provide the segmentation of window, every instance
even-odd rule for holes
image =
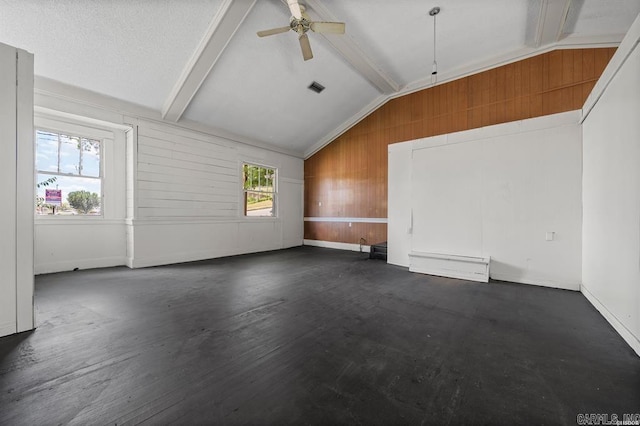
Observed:
[[[276,209],[277,169],[251,164],[243,164],[243,177],[244,215],[250,217],[271,217],[276,216]]]
[[[87,215],[98,216],[102,214],[102,142],[96,139],[42,130],[36,130],[36,215]]]

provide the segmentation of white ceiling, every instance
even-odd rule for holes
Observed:
[[[345,36],[309,34],[315,58],[304,63],[295,34],[291,32],[258,39],[255,31],[288,25],[289,10],[281,0],[0,0],[0,41],[35,53],[35,75],[153,109],[170,121],[191,122],[301,155],[309,155],[389,98],[431,85],[431,66],[433,59],[433,19],[427,12],[436,5],[443,10],[437,18],[437,56],[440,82],[557,46],[600,46],[618,43],[640,11],[639,0],[433,0],[427,3],[422,0],[302,0],[314,20],[338,20],[346,22]],[[306,89],[315,80],[327,88],[320,95]]]

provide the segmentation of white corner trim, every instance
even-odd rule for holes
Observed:
[[[389,222],[387,218],[371,218],[349,217],[304,217],[304,222],[323,222],[346,223],[381,223],[385,224]]]
[[[640,42],[640,15],[638,15],[625,37],[620,44],[618,48],[606,67],[584,104],[583,109],[583,114],[580,123],[584,122],[587,117],[593,108],[597,103],[626,61],[636,48]]]
[[[166,101],[162,113],[162,117],[169,121],[177,122],[180,118],[207,77],[233,36],[255,4],[257,0],[225,0],[223,4],[211,21],[206,33],[188,62]]]
[[[303,244],[307,246],[312,246],[316,247],[336,249],[350,251],[354,251],[359,252],[361,246],[363,253],[370,253],[370,245],[363,245],[347,243],[334,242],[317,240],[312,240],[304,239]]]
[[[639,357],[640,355],[640,340],[618,320],[614,314],[610,311],[582,284],[580,290],[585,297],[600,313],[629,345],[634,350]]]
[[[625,34],[608,34],[610,35],[596,36],[570,36],[563,39],[554,45],[556,50],[569,49],[594,48],[603,48],[618,47],[625,36]]]

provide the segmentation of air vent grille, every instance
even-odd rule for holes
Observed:
[[[317,93],[321,93],[325,88],[324,86],[319,83],[315,81],[313,81],[307,88]]]

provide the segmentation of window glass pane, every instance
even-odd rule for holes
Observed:
[[[58,159],[58,136],[59,135],[47,132],[39,131],[36,134],[36,165],[38,170],[56,172],[58,172],[58,167],[57,163]]]
[[[100,142],[96,140],[84,139],[83,137],[82,142],[82,169],[81,174],[84,176],[100,177]]]
[[[251,177],[249,169],[249,165],[246,165],[246,163],[243,167],[244,187],[244,189],[248,189],[251,188]]]
[[[243,164],[244,194],[244,211],[246,216],[276,216],[275,207],[275,190],[276,170],[271,168],[248,164]]]
[[[274,190],[273,182],[275,175],[275,170],[271,169],[265,169],[265,187],[267,191],[269,191],[273,192]]]
[[[246,194],[246,216],[273,216],[274,214],[273,208],[274,198],[274,194],[270,193],[252,192],[247,191]]]
[[[92,178],[69,176],[55,176],[39,173],[38,172],[36,184],[36,214],[41,215],[101,215],[101,180]]]
[[[64,135],[60,135],[60,161],[59,165],[61,173],[80,174],[80,138],[76,137],[72,137]]]
[[[245,189],[250,190],[255,190],[259,189],[260,185],[260,168],[256,166],[249,165],[245,165]]]

